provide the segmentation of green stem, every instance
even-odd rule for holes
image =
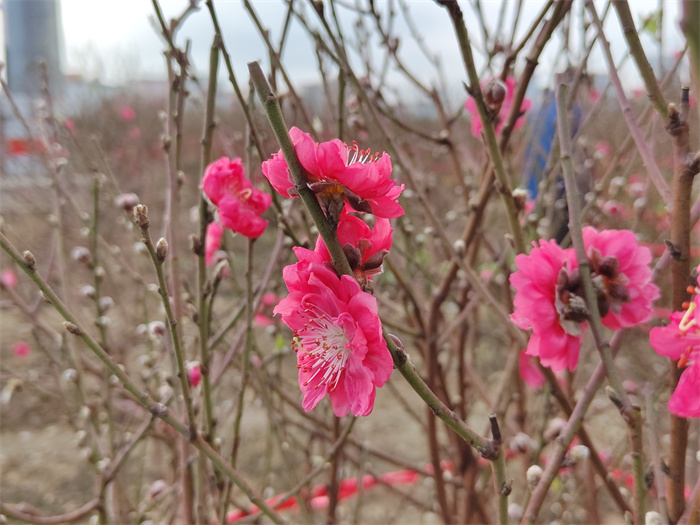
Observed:
[[[181,387],[185,405],[191,441],[197,436],[197,428],[191,392],[189,386],[188,378],[184,360],[184,354],[181,341],[177,327],[178,322],[171,306],[167,285],[163,268],[164,258],[159,258],[150,236],[149,225],[147,220],[139,224],[142,236],[142,240],[151,258],[155,269],[159,287],[158,292],[161,297],[169,327],[172,339],[173,345]],[[147,208],[140,204],[142,213],[147,214]],[[140,208],[137,206],[135,212]]]
[[[311,216],[330,253],[332,263],[339,274],[354,275],[336,235],[336,228],[326,217],[313,191],[308,187],[306,173],[298,158],[287,128],[277,97],[271,90],[259,63],[253,62],[248,64],[251,78],[266,113],[271,126],[280,146],[295,183],[298,194]]]

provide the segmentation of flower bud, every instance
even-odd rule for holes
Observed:
[[[111,309],[114,304],[114,300],[109,296],[105,296],[105,297],[100,298],[99,303],[100,308],[103,313],[105,313]]]
[[[507,94],[507,87],[505,83],[499,79],[491,78],[485,85],[482,91],[484,102],[487,107],[492,113],[496,114],[499,112]]]
[[[529,485],[533,488],[537,486],[543,474],[542,468],[537,465],[532,465],[534,466],[529,467],[526,473],[526,478]]]
[[[81,328],[74,324],[66,321],[67,322],[63,322],[63,325],[66,330],[70,333],[77,336],[81,336],[84,335],[84,331]]]
[[[192,388],[196,388],[200,384],[202,377],[201,369],[199,362],[195,361],[187,364],[187,374],[188,382]]]
[[[572,447],[569,451],[568,456],[569,461],[572,466],[577,464],[585,460],[590,456],[590,452],[587,446],[581,445],[577,445]]]
[[[133,209],[133,217],[134,223],[142,229],[148,228],[150,224],[148,216],[148,210],[147,206],[141,204],[137,204]]]
[[[101,266],[96,266],[93,271],[94,276],[98,279],[100,279],[104,278],[105,274],[105,269]]]
[[[559,418],[553,418],[548,424],[543,436],[546,442],[552,441],[558,437],[566,424],[566,420]]]
[[[31,252],[27,250],[27,251],[23,252],[23,257],[26,264],[29,270],[33,270],[32,271],[36,269],[36,260],[34,256]]]
[[[156,252],[157,258],[160,263],[163,263],[167,256],[168,250],[168,244],[165,238],[160,238],[156,245]]]
[[[167,483],[164,480],[160,479],[155,481],[150,485],[149,490],[149,496],[153,499],[157,497],[165,491],[168,487]]]
[[[71,252],[71,258],[75,261],[88,266],[91,264],[92,260],[91,254],[88,248],[81,246],[75,246]]]
[[[77,372],[75,369],[69,368],[65,370],[64,370],[62,374],[62,380],[73,383],[77,382],[78,376]]]
[[[95,296],[96,291],[94,287],[89,285],[86,285],[81,287],[79,292],[82,297],[93,299]]]
[[[164,323],[160,321],[154,321],[148,324],[148,331],[152,337],[160,337],[164,336],[166,332],[166,328]]]
[[[657,512],[653,511],[650,511],[645,514],[645,525],[663,525],[664,521],[661,515]]]
[[[133,210],[136,205],[139,204],[139,197],[134,193],[125,193],[116,197],[114,202],[117,206],[122,208],[126,212],[130,214],[133,213]]]
[[[97,326],[101,328],[105,328],[109,326],[110,322],[110,318],[108,316],[104,315],[96,319],[95,324]]]

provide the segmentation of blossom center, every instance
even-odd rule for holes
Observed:
[[[292,347],[298,354],[298,368],[311,375],[304,381],[303,386],[307,386],[311,383],[316,382],[315,389],[325,385],[333,392],[337,386],[351,353],[350,342],[346,331],[347,320],[342,318],[344,314],[337,318],[330,316],[319,307],[306,301],[298,308],[298,313],[305,321],[303,328],[295,330]]]
[[[380,156],[378,152],[373,155],[370,149],[363,150],[359,149],[356,141],[353,141],[352,147],[347,147],[347,155],[346,166],[349,166],[355,163],[364,163],[376,161]]]

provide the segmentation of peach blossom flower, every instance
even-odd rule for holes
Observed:
[[[505,120],[508,116],[511,110],[515,93],[516,81],[514,77],[508,77],[505,82],[507,91],[504,98],[495,120],[495,130],[498,135]],[[476,138],[480,137],[483,126],[477,107],[475,100],[471,96],[465,103],[465,110],[471,114],[471,129],[472,133]],[[532,104],[529,99],[523,99],[520,109],[521,114],[530,109]],[[524,119],[522,116],[517,119],[513,129],[517,131],[524,123]],[[490,79],[483,83],[482,88],[488,84]]]

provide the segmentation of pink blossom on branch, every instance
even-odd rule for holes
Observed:
[[[526,351],[529,356],[538,356],[544,366],[550,367],[556,371],[567,368],[573,370],[577,366],[582,334],[586,326],[585,317],[582,313],[582,299],[570,293],[569,278],[577,267],[574,250],[563,250],[553,241],[540,240],[538,248],[533,242],[533,248],[529,255],[521,254],[514,259],[518,270],[510,276],[510,281],[516,292],[514,299],[515,310],[510,317],[514,324],[524,330],[533,329]]]
[[[207,167],[202,183],[202,189],[212,203],[218,208],[220,221],[223,226],[250,238],[257,238],[263,233],[269,221],[261,219],[260,215],[265,212],[272,202],[272,196],[252,187],[250,180],[246,178],[240,157],[232,160],[223,157]]]
[[[390,377],[393,366],[392,358],[383,339],[381,322],[378,316],[376,299],[370,294],[362,291],[354,278],[344,275],[340,278],[323,263],[301,260],[296,264],[285,267],[283,274],[289,293],[274,310],[294,332],[293,347],[297,354],[300,387],[304,395],[303,408],[307,411],[312,410],[327,393],[335,413],[339,418],[351,412],[359,417],[371,414],[375,397],[375,389],[382,386]]]
[[[340,216],[337,231],[338,238],[353,271],[355,277],[363,288],[367,291],[367,287],[371,287],[370,280],[372,276],[381,273],[383,260],[390,250],[392,245],[392,236],[393,230],[388,219],[378,217],[372,229],[361,219],[343,212]],[[297,253],[299,259],[325,263],[328,267],[332,269],[330,254],[323,240],[319,235],[314,251],[298,248]]]
[[[700,417],[700,311],[698,307],[700,300],[697,294],[689,304],[687,310],[680,312],[675,312],[670,315],[670,324],[664,327],[654,327],[650,333],[650,344],[657,353],[679,361],[678,367],[686,367],[681,376],[674,392],[668,402],[669,411],[682,418]]]
[[[585,227],[582,233],[595,287],[598,294],[598,303],[603,325],[612,329],[628,327],[647,321],[653,316],[653,303],[659,296],[658,287],[651,282],[652,273],[649,267],[652,257],[649,248],[640,246],[633,232],[629,230],[607,230],[599,232],[594,227]]]
[[[504,83],[491,79],[486,80],[481,86],[487,106],[495,115],[494,126],[495,124],[495,133],[499,133],[506,119],[510,113],[512,107],[515,94],[516,81],[514,77],[508,77]],[[477,107],[476,102],[473,97],[469,97],[465,103],[465,109],[471,116],[471,129],[472,133],[476,138],[480,137],[483,126]],[[525,112],[533,105],[529,99],[523,99],[520,109],[521,114]],[[490,94],[492,91],[497,93],[503,86],[505,84],[505,93],[501,96],[495,96],[496,100],[489,104],[489,98],[493,98]],[[517,131],[524,123],[524,119],[522,116],[517,119],[513,129]],[[494,85],[499,85],[498,91],[490,88]],[[500,110],[498,107],[500,103]]]
[[[224,232],[222,227],[218,222],[214,221],[207,226],[205,244],[205,260],[206,266],[210,266],[214,260],[214,254],[218,251],[221,244],[221,240]]]
[[[5,269],[0,275],[0,283],[1,283],[8,288],[12,288],[18,283],[18,279],[15,273],[12,269]]]
[[[309,134],[294,127],[289,132],[298,157],[308,176],[307,184],[317,195],[323,207],[333,215],[336,219],[346,204],[356,211],[372,213],[379,217],[391,218],[403,215],[404,211],[397,200],[404,187],[391,178],[392,170],[391,158],[387,153],[372,155],[369,150],[359,150],[356,143],[349,147],[338,139],[318,144],[314,142]],[[263,172],[277,192],[286,197],[297,197],[297,191],[281,149],[262,165]]]

